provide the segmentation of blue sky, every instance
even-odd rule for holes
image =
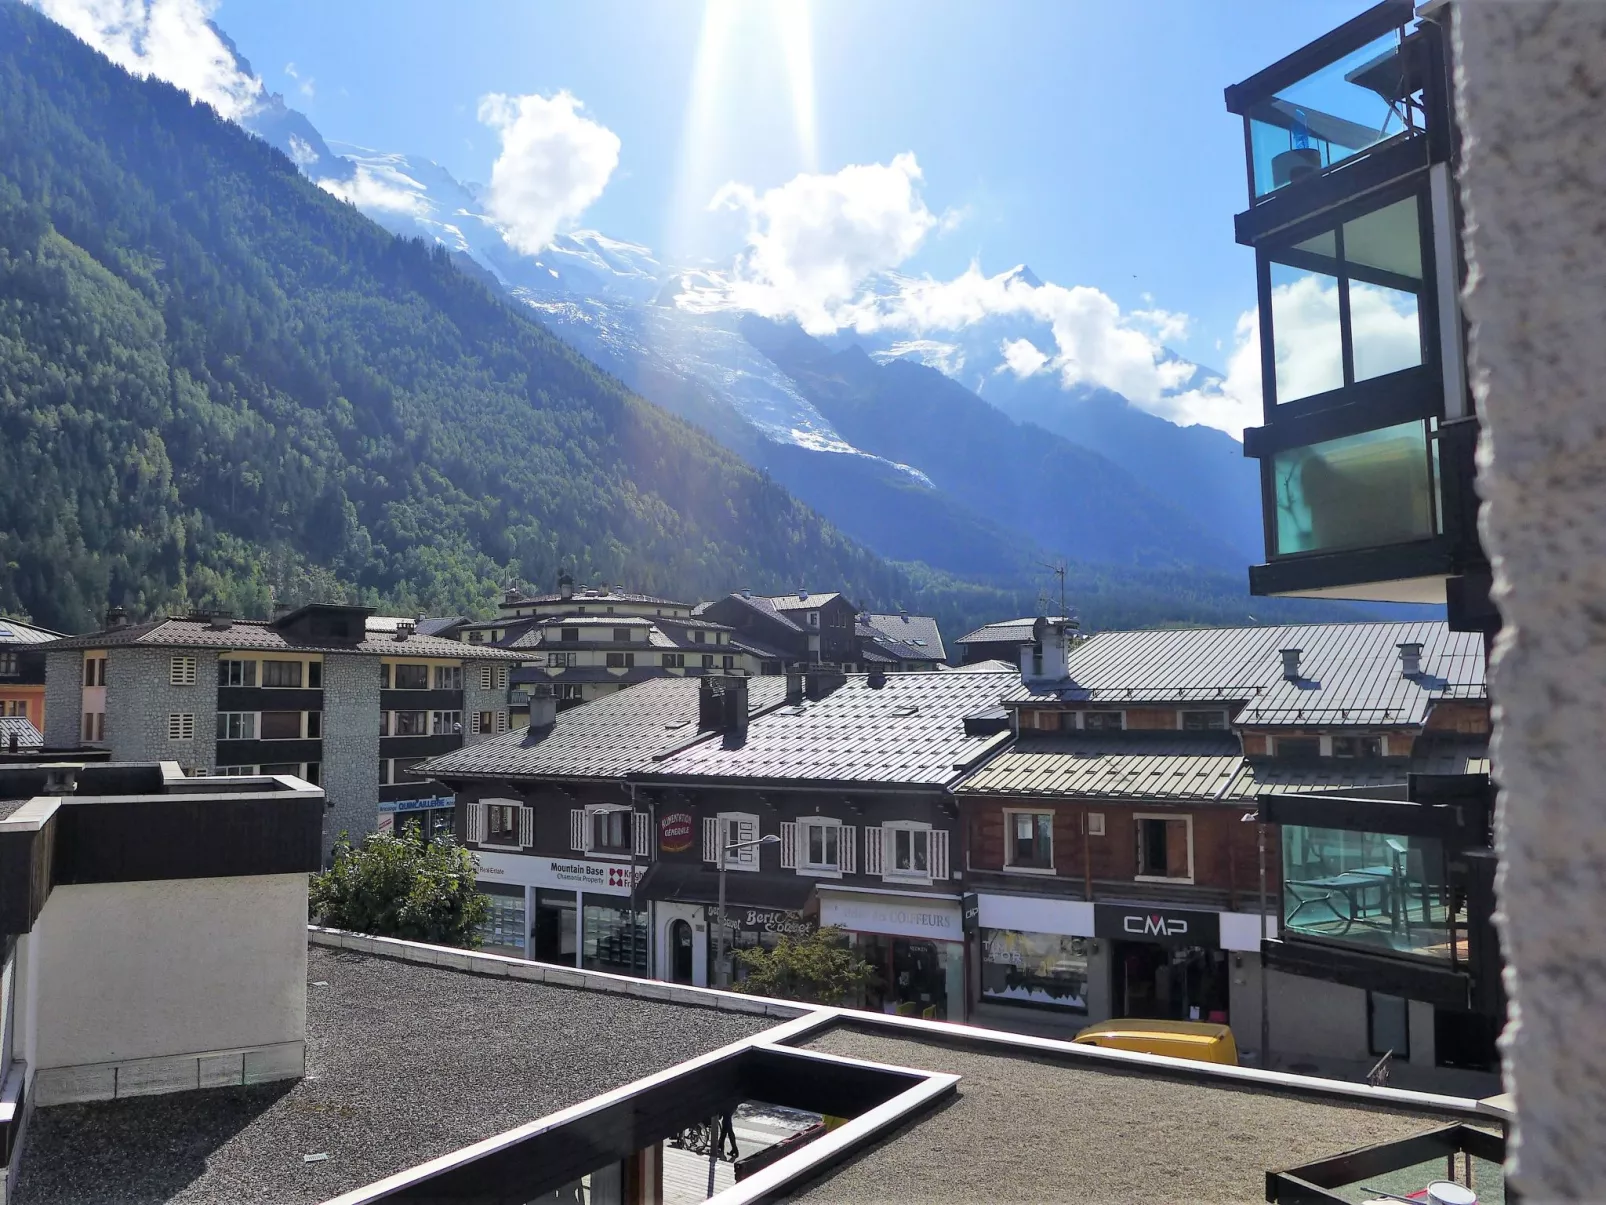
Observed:
[[[1221,367],[1239,314],[1253,304],[1252,257],[1232,242],[1231,215],[1246,204],[1241,127],[1222,107],[1222,89],[1365,8],[1358,0],[1156,0],[1145,5],[1014,0],[1003,3],[817,0],[807,7],[816,148],[811,163],[784,49],[796,33],[772,4],[750,3],[728,22],[721,52],[698,56],[706,12],[695,0],[529,4],[503,0],[448,4],[415,0],[225,0],[214,13],[267,86],[307,113],[325,137],[434,158],[463,180],[486,181],[499,149],[497,135],[478,119],[480,97],[569,91],[620,140],[618,167],[579,223],[681,258],[727,254],[740,239],[730,220],[701,210],[720,185],[733,180],[762,192],[810,169],[826,173],[914,153],[926,206],[945,219],[902,270],[950,278],[974,260],[990,275],[1023,261],[1047,281],[1098,287],[1127,310],[1151,305],[1192,317],[1189,334],[1168,340],[1191,359]],[[694,122],[692,96],[699,77],[712,95]]]

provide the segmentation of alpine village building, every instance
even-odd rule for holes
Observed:
[[[475,850],[496,917],[485,933],[488,948],[547,961],[700,985],[717,983],[718,865],[725,858],[727,950],[767,943],[818,924],[840,926],[877,972],[864,1006],[1061,1036],[1113,1015],[1228,1021],[1251,1059],[1359,1078],[1382,1056],[1416,1068],[1486,1069],[1494,1051],[1478,1007],[1500,966],[1491,940],[1487,814],[1446,803],[1408,803],[1407,784],[1431,781],[1447,796],[1487,775],[1488,711],[1481,640],[1435,623],[1366,623],[1074,635],[1070,623],[1044,623],[1040,641],[1022,646],[1020,670],[986,663],[941,673],[850,673],[824,665],[781,676],[659,680],[559,715],[547,696],[528,729],[432,760],[425,769],[459,793],[458,835]],[[1273,793],[1304,811],[1288,827],[1258,821],[1256,801]],[[1358,791],[1391,800],[1362,807],[1347,797]]]
[[[509,672],[518,657],[499,648],[470,648],[455,640],[418,635],[413,621],[374,616],[369,608],[321,603],[298,607],[270,621],[234,619],[225,614],[196,614],[133,624],[115,607],[103,631],[45,643],[46,748],[105,748],[116,762],[175,762],[189,775],[292,775],[323,788],[329,807],[324,839],[326,853],[343,833],[355,840],[401,821],[427,832],[450,827],[453,800],[414,767],[427,758],[509,732]]]
[[[45,658],[40,646],[59,638],[60,634],[10,617],[0,616],[0,717],[25,721],[34,732],[42,735],[45,723]],[[23,733],[21,725],[13,725],[14,732]]]

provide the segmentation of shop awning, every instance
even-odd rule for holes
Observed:
[[[745,872],[727,871],[726,876],[726,902],[733,906],[802,912],[811,899],[815,885],[812,880],[790,875],[781,877]],[[681,864],[659,861],[648,870],[638,887],[638,895],[657,901],[717,904],[719,872],[697,864]]]

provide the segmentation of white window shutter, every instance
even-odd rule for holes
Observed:
[[[864,835],[865,841],[865,874],[883,876],[883,841],[884,831],[880,826],[874,827],[866,826]]]
[[[839,847],[840,869],[843,874],[856,874],[856,826],[842,825],[839,832]]]
[[[521,847],[528,848],[533,846],[533,809],[528,807],[520,807],[519,812],[519,840]]]
[[[719,860],[719,837],[720,819],[716,817],[705,817],[703,825],[703,861],[717,864]]]
[[[650,857],[651,819],[647,813],[633,812],[633,847],[635,855],[639,857]]]
[[[733,843],[745,843],[755,841],[758,835],[756,821],[750,818],[744,818],[737,821]],[[737,866],[750,867],[756,865],[759,854],[759,846],[748,844],[739,850],[735,862]]]
[[[584,808],[571,809],[570,818],[570,830],[571,850],[584,852],[587,848],[587,813]]]
[[[468,804],[466,833],[468,841],[477,843],[483,841],[484,825],[484,805],[475,802]]]
[[[950,877],[949,864],[949,833],[944,830],[933,829],[930,834],[930,855],[931,875],[934,880],[946,880]]]
[[[481,730],[480,713],[476,711],[471,713],[470,724],[470,730],[471,734],[479,734]]]
[[[508,716],[506,711],[498,711],[496,714],[496,731],[499,733],[505,733],[508,729]]]
[[[481,690],[491,690],[493,687],[493,667],[488,665],[481,668]]]
[[[797,845],[799,824],[784,822],[780,824],[781,846],[781,865],[783,869],[795,869],[798,864]]]
[[[496,680],[496,685],[497,689],[506,689],[508,682],[508,668],[504,665],[497,667]]]

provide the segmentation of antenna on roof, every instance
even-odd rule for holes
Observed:
[[[1066,589],[1067,564],[1063,559],[1052,563],[1039,563],[1040,567],[1047,569],[1057,577],[1059,582],[1060,608],[1057,618],[1063,619],[1068,618],[1068,609]],[[1041,591],[1040,599],[1044,598]],[[1045,602],[1043,609],[1047,610]]]

